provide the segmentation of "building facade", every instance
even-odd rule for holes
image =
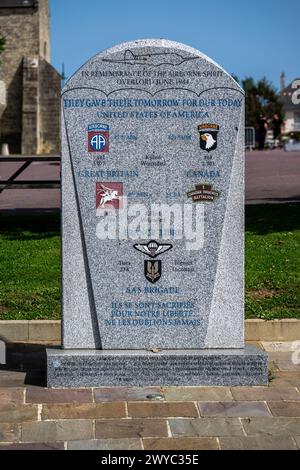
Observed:
[[[9,144],[11,153],[34,154],[56,154],[60,152],[60,97],[61,79],[60,74],[50,65],[50,17],[48,0],[0,0],[0,35],[6,39],[5,49],[0,58],[0,79],[4,82],[6,87],[7,103],[6,108],[0,120],[0,142]]]

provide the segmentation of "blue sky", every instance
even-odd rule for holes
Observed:
[[[252,76],[259,78],[265,76],[279,88],[279,74],[285,70],[287,83],[300,76],[300,42],[299,38],[300,0],[141,0],[50,0],[52,41],[52,63],[60,71],[64,61],[67,76],[72,75],[81,65],[98,52],[124,41],[146,38],[166,38],[193,46],[213,59],[225,68],[228,72],[233,73],[239,77]]]

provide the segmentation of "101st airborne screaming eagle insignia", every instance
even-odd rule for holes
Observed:
[[[203,123],[205,124],[200,124],[198,127],[198,131],[200,135],[200,148],[208,152],[215,150],[217,148],[218,132],[220,128],[219,125],[211,123]]]

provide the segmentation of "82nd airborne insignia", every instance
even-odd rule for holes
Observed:
[[[153,284],[157,282],[160,278],[162,269],[161,270],[162,264],[160,260],[153,261],[155,260],[145,260],[144,263],[144,273],[147,280]]]
[[[93,152],[104,153],[109,153],[109,126],[104,124],[92,124],[88,126],[88,152],[93,153]]]

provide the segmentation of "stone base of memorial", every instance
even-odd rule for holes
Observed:
[[[187,350],[164,350],[156,353],[144,350],[69,350],[47,349],[47,374],[49,387],[88,387],[111,386],[141,386],[184,385],[194,386],[209,385],[231,386],[240,385],[266,385],[268,381],[268,373],[267,354],[253,346],[247,346],[243,349]]]

